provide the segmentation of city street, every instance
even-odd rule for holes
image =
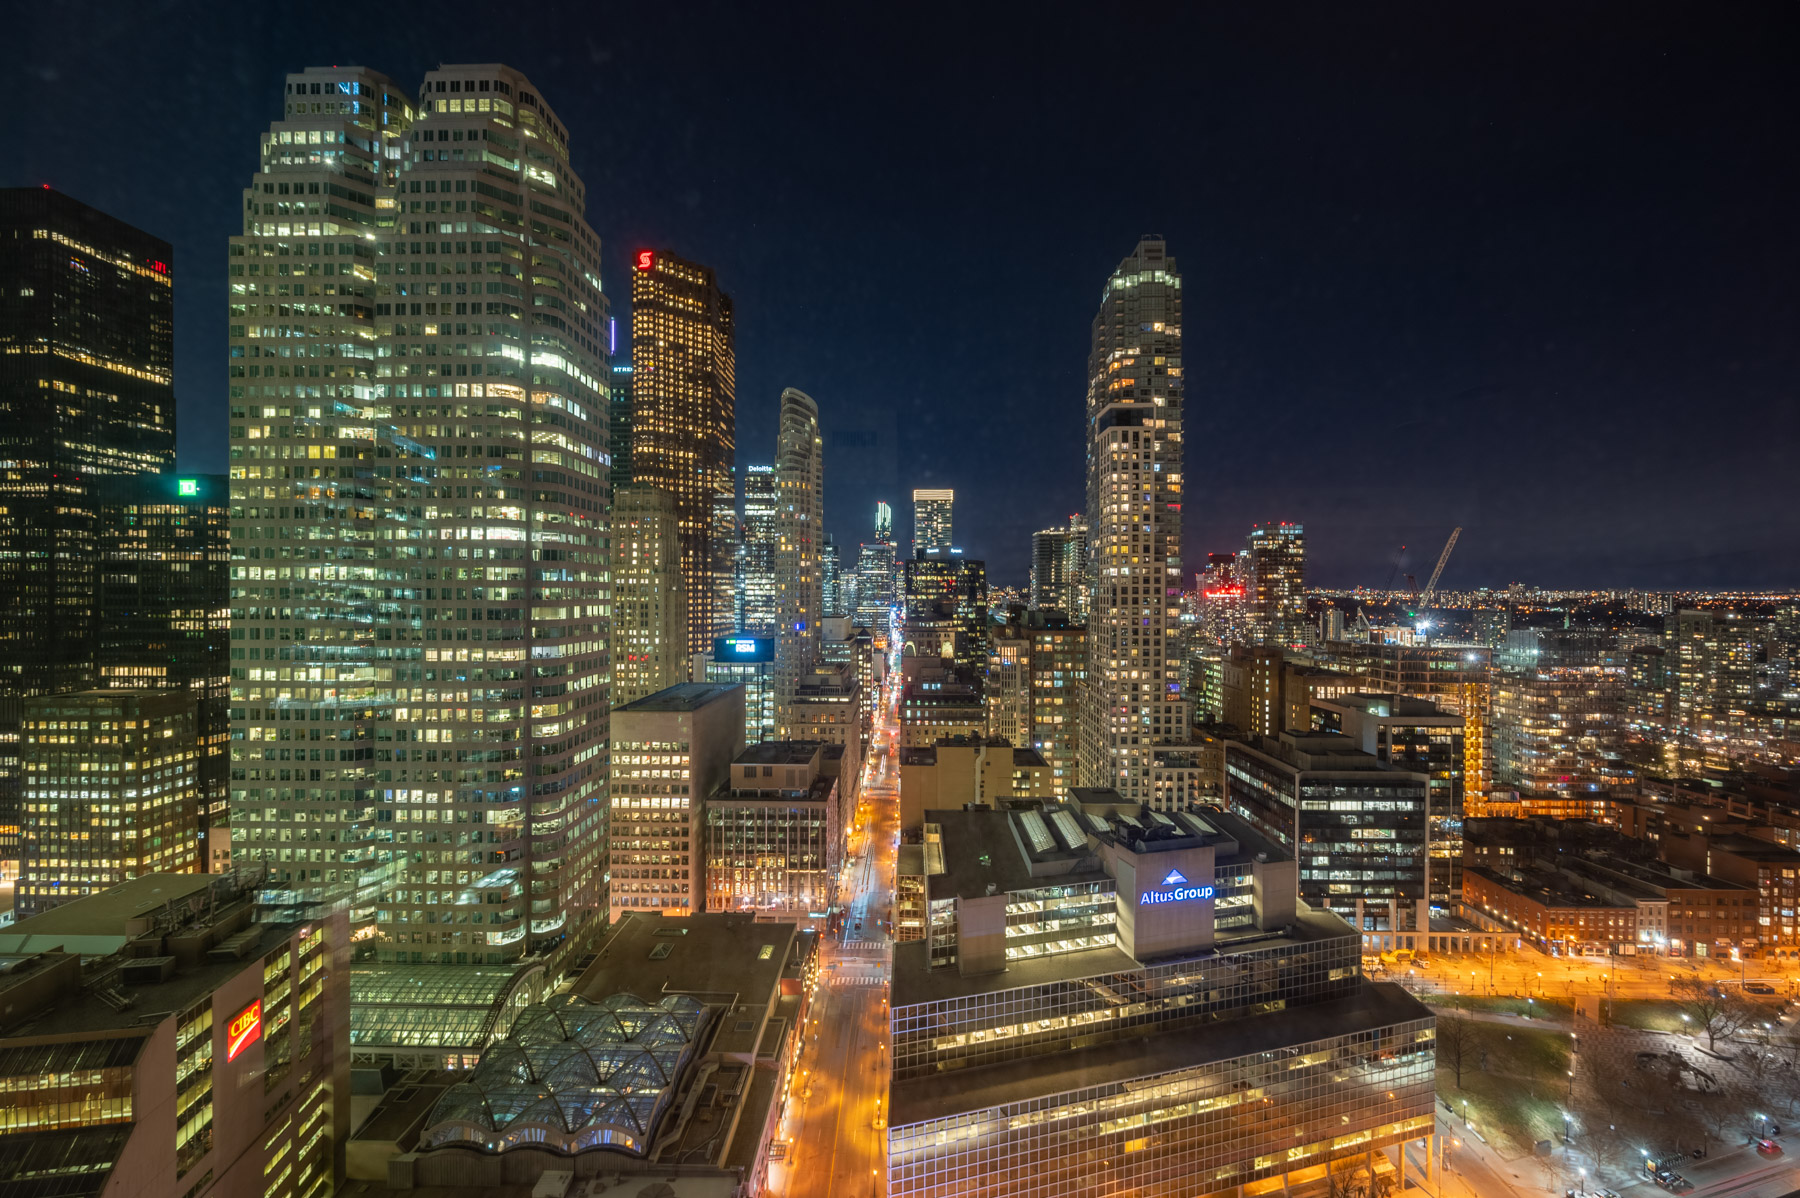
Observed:
[[[880,1194],[885,1170],[885,1109],[887,1097],[887,1003],[891,957],[889,933],[898,829],[898,763],[892,700],[885,695],[877,710],[857,822],[850,839],[850,859],[841,936],[827,936],[821,947],[821,968],[791,1101],[780,1134],[789,1141],[786,1159],[770,1167],[771,1191],[789,1198],[831,1198]]]

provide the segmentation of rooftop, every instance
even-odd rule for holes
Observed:
[[[821,742],[808,740],[790,741],[767,741],[747,746],[734,760],[732,764],[765,764],[802,765],[810,763],[819,752]]]
[[[892,1087],[891,1124],[897,1127],[1098,1086],[1114,1085],[1334,1037],[1357,1034],[1433,1017],[1427,1008],[1398,985],[1365,983],[1354,996],[1251,1017],[1171,1031],[1159,1029],[1154,1036],[1098,1044],[1084,1048],[898,1081]]]
[[[354,1048],[393,1047],[461,1048],[475,1052],[485,1045],[494,1025],[496,1000],[530,973],[543,968],[537,965],[413,965],[379,964],[353,965],[350,976],[350,1042]]]
[[[1132,972],[1164,960],[1201,959],[1250,951],[1313,943],[1329,939],[1354,939],[1357,933],[1338,916],[1300,903],[1291,929],[1275,932],[1248,929],[1237,935],[1220,934],[1212,950],[1139,963],[1118,947],[1109,946],[1044,957],[1032,957],[1009,961],[1006,970],[964,977],[956,968],[929,969],[929,940],[903,941],[894,945],[890,1006],[894,1008],[947,999],[962,998],[1060,982],[1078,981],[1112,973]]]
[[[613,714],[630,713],[645,713],[692,712],[723,697],[731,691],[741,689],[739,684],[686,683],[670,687],[639,700],[613,709]]]
[[[1579,888],[1573,879],[1552,870],[1523,867],[1504,872],[1468,864],[1465,868],[1465,878],[1472,875],[1480,877],[1500,888],[1529,899],[1546,908],[1581,910],[1635,910],[1636,903],[1612,899]]]
[[[167,907],[197,897],[204,899],[204,892],[222,880],[220,874],[152,873],[113,886],[97,894],[72,900],[0,930],[0,954],[34,953],[58,947],[88,955],[104,955],[116,950],[136,932],[128,926],[135,920],[142,920]]]
[[[767,1006],[802,937],[794,923],[757,921],[752,914],[719,913],[674,917],[642,912],[629,914],[616,925],[594,961],[575,984],[574,993],[596,1000],[618,993],[631,993],[655,1003],[668,994],[688,994],[722,1006],[741,1002],[761,1010]]]

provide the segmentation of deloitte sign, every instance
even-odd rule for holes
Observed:
[[[1206,900],[1214,897],[1215,889],[1211,886],[1197,887],[1187,885],[1187,879],[1178,870],[1172,870],[1161,882],[1161,886],[1172,888],[1165,890],[1145,890],[1140,897],[1140,905],[1151,905],[1183,901]]]

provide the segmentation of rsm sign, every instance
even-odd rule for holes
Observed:
[[[1161,882],[1163,889],[1143,891],[1140,896],[1140,905],[1152,905],[1177,902],[1213,899],[1216,889],[1212,886],[1188,886],[1186,877],[1178,871],[1172,870]]]

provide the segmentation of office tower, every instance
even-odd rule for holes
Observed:
[[[775,564],[777,537],[777,482],[773,465],[749,465],[744,474],[744,508],[740,557],[741,569],[739,595],[742,611],[737,630],[763,636],[774,636],[777,622]]]
[[[1257,736],[1224,744],[1226,807],[1298,857],[1300,897],[1311,905],[1329,909],[1350,920],[1360,930],[1389,933],[1428,931],[1428,775],[1390,763],[1366,752],[1343,733],[1284,732],[1279,737]]]
[[[1429,896],[1433,909],[1452,913],[1461,899],[1466,755],[1464,715],[1443,711],[1430,701],[1388,695],[1356,693],[1311,700],[1322,730],[1343,732],[1363,753],[1428,777]]]
[[[105,616],[96,643],[97,685],[108,688],[183,689],[197,701],[198,797],[202,836],[209,827],[226,823],[230,761],[229,485],[225,475],[144,474],[105,477],[97,481],[99,606]]]
[[[155,873],[0,930],[0,948],[9,966],[0,981],[0,1092],[7,1095],[0,1130],[0,1189],[11,1195],[178,1195],[207,1198],[254,1194],[270,1198],[314,1198],[335,1193],[344,1179],[345,1145],[351,1129],[349,932],[344,911],[326,910],[307,916],[259,908],[246,880],[200,874]]]
[[[1130,802],[1148,801],[1151,746],[1186,740],[1187,710],[1181,683],[1181,663],[1169,651],[1169,635],[1179,615],[1182,466],[1181,280],[1161,238],[1145,236],[1109,279],[1093,326],[1086,401],[1088,547],[1092,609],[1088,621],[1090,663],[1081,712],[1079,779],[1083,785],[1114,787]]]
[[[1398,1175],[1406,1145],[1434,1133],[1432,1013],[1402,988],[1361,979],[1359,937],[1340,918],[1296,900],[1296,863],[1282,846],[1228,813],[1154,813],[1111,791],[1089,791],[1088,802],[1048,803],[1044,810],[938,809],[927,814],[913,910],[926,935],[895,944],[890,1008],[891,1077],[886,1192],[900,1198],[955,1198],[976,1193],[1041,1198],[1079,1193],[1140,1194],[1354,1192],[1360,1176]]]
[[[771,912],[805,925],[819,923],[836,900],[838,875],[844,856],[846,832],[838,795],[839,780],[824,771],[825,745],[811,741],[778,741],[748,747],[730,765],[730,787],[709,797],[705,805],[703,850],[706,908],[710,912],[748,911]]]
[[[674,497],[657,488],[632,484],[614,491],[611,530],[613,598],[613,704],[624,705],[687,680],[690,666],[687,649],[686,592],[680,585],[680,544]]]
[[[848,610],[845,605],[844,582],[839,549],[828,532],[824,538],[820,559],[821,593],[821,617],[844,615]]]
[[[102,476],[172,472],[175,452],[171,248],[168,243],[49,188],[0,188],[0,462],[0,613],[0,809],[0,859],[13,859],[18,847],[20,717],[24,698],[95,686],[95,641],[105,621],[98,609],[98,514],[92,486]]]
[[[1251,627],[1256,643],[1291,648],[1304,647],[1311,639],[1306,616],[1305,581],[1305,538],[1302,524],[1282,521],[1254,525],[1249,535],[1247,545],[1249,573],[1245,584],[1250,607]]]
[[[628,360],[615,359],[610,362],[609,374],[608,427],[608,448],[610,456],[609,481],[614,490],[633,482],[631,447],[632,442],[633,366]],[[609,318],[609,336],[614,330],[615,318]]]
[[[732,589],[736,539],[729,535],[727,512],[735,512],[735,326],[732,299],[720,290],[712,270],[664,251],[639,250],[632,275],[633,432],[632,461],[635,480],[671,492],[676,498],[683,542],[682,573],[685,581],[691,644],[696,651],[733,630]]]
[[[744,741],[748,746],[777,739],[775,668],[775,643],[772,637],[734,634],[716,640],[709,652],[697,656],[692,673],[695,678],[708,683],[741,686],[744,691]]]
[[[978,683],[985,670],[988,651],[988,592],[984,561],[963,558],[958,551],[919,550],[904,566],[906,656],[941,658],[953,663],[961,677]]]
[[[879,647],[885,649],[890,635],[891,611],[896,599],[895,575],[896,571],[896,555],[892,535],[892,515],[888,504],[881,502],[877,504],[875,541],[861,543],[857,565],[857,607],[855,613],[857,623],[868,628]]]
[[[25,701],[22,719],[25,835],[16,899],[19,912],[29,915],[151,872],[190,872],[202,869],[198,823],[198,766],[196,696],[177,690],[104,690],[38,696]]]
[[[584,219],[585,187],[569,168],[567,132],[528,78],[504,65],[444,65],[425,74],[417,107],[386,78],[362,68],[314,68],[288,77],[284,111],[262,140],[261,162],[244,194],[244,232],[230,243],[233,552],[243,560],[232,591],[233,631],[248,653],[232,696],[234,852],[267,865],[269,900],[316,907],[348,903],[359,956],[395,964],[494,964],[552,951],[602,908],[608,680],[606,297],[598,290],[600,243]],[[501,910],[483,897],[523,896]]]
[[[611,722],[613,781],[608,834],[611,842],[609,904],[613,922],[632,911],[659,911],[688,915],[702,909],[704,887],[702,824],[704,801],[728,782],[730,764],[744,750],[744,689],[739,686],[687,682],[613,710]]]
[[[875,530],[875,540],[885,542],[893,542],[892,510],[890,505],[884,501],[878,501],[876,507]]]
[[[913,493],[914,511],[914,527],[913,550],[915,555],[922,551],[939,550],[947,552],[952,548],[954,490],[948,489],[915,489]]]
[[[817,403],[804,393],[791,387],[782,392],[775,469],[776,501],[774,572],[776,604],[776,666],[778,723],[785,727],[791,720],[786,710],[798,686],[816,662],[823,600],[820,556],[823,546],[823,462]]]

